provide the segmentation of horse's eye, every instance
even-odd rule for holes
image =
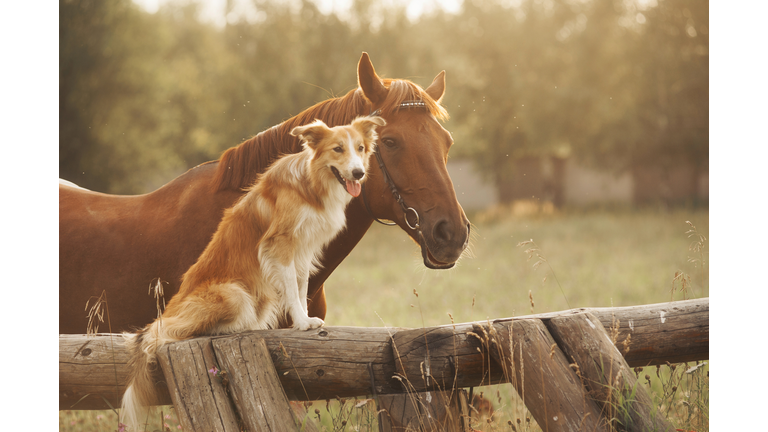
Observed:
[[[341,146],[338,146],[333,149],[333,150],[338,153],[343,153],[343,150]]]
[[[385,138],[381,139],[381,141],[384,145],[390,148],[392,148],[396,146],[396,143],[394,139],[390,138]]]

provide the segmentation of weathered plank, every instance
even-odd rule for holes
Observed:
[[[404,390],[415,391],[440,390],[493,384],[504,382],[503,371],[499,365],[491,360],[480,348],[480,341],[472,335],[472,324],[461,324],[454,327],[446,326],[418,329],[403,330],[394,334],[392,347],[398,374],[405,385],[400,384]]]
[[[269,351],[263,339],[248,335],[212,339],[212,343],[222,370],[226,372],[229,392],[240,416],[245,430],[249,432],[286,431],[296,431],[301,424],[296,418],[283,389],[271,360]]]
[[[341,397],[350,397],[372,394],[368,363],[372,367],[377,394],[397,393],[401,391],[400,384],[392,379],[395,370],[391,346],[391,334],[395,334],[401,329],[348,327],[322,327],[322,328],[301,332],[285,329],[245,333],[251,337],[260,337],[264,339],[269,349],[275,368],[290,400],[314,400]]]
[[[128,375],[127,365],[129,356],[123,345],[122,334],[96,334],[91,336],[81,335],[59,335],[59,409],[79,409],[83,410],[96,409],[102,410],[119,408]],[[171,402],[166,385],[163,384],[156,387],[163,401]],[[162,380],[162,374],[158,371],[156,382]]]
[[[569,359],[578,365],[579,375],[589,392],[590,398],[602,407],[603,418],[614,419],[616,428],[630,432],[659,431],[663,432],[676,430],[663,417],[654,413],[654,406],[647,392],[637,381],[633,372],[597,318],[589,313],[551,318],[547,325],[559,346]]]
[[[629,366],[634,367],[703,360],[709,359],[709,298],[689,300],[638,306],[611,308],[589,308],[575,309],[563,314],[555,314],[554,317],[572,315],[580,313],[591,313],[600,321],[605,329],[609,330],[618,323],[618,334],[616,343]],[[629,352],[624,351],[624,341],[629,342]]]
[[[180,422],[184,430],[206,432],[240,432],[238,417],[230,402],[227,392],[219,377],[208,371],[218,367],[209,338],[197,338],[189,340],[167,344],[161,347],[158,353],[158,361],[163,371],[168,388]]]
[[[268,330],[249,333],[264,338],[281,382],[290,400],[313,400],[371,394],[367,364],[372,363],[377,394],[391,394],[405,391],[400,382],[393,378],[395,371],[401,371],[419,391],[471,387],[506,382],[501,367],[480,350],[480,341],[471,334],[473,326],[485,322],[450,325],[421,329],[329,327],[303,332],[288,330]],[[709,298],[694,300],[620,308],[575,309],[569,311],[494,320],[490,323],[504,324],[519,319],[537,318],[546,322],[556,316],[568,316],[587,311],[593,313],[607,329],[618,319],[618,344],[630,367],[709,359]],[[60,335],[60,409],[68,409],[83,396],[88,395],[74,409],[109,409],[104,399],[117,408],[124,388],[127,358],[120,336],[98,335],[90,338],[83,335]],[[623,353],[623,343],[631,335],[628,353]],[[86,355],[77,352],[85,343],[91,351]],[[428,365],[430,379],[422,378],[422,369]],[[164,403],[171,402],[166,390]]]
[[[611,431],[608,421],[601,417],[598,405],[587,396],[586,390],[562,353],[556,346],[554,341],[541,320],[527,319],[501,324],[495,324],[486,330],[478,329],[488,341],[487,346],[490,355],[500,364],[504,365],[505,375],[520,395],[529,411],[543,430],[551,432]]]

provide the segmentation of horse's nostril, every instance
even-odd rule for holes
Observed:
[[[356,169],[352,172],[353,177],[357,180],[360,180],[365,174],[366,173],[362,170]]]
[[[444,243],[451,241],[452,237],[453,237],[447,221],[443,220],[438,222],[435,226],[433,230],[433,236],[436,241]]]

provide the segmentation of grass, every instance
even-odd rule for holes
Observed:
[[[453,270],[433,271],[424,268],[417,246],[397,228],[374,225],[358,246],[326,282],[328,304],[327,325],[415,327],[449,324],[448,312],[457,323],[530,314],[529,290],[534,300],[537,313],[584,307],[628,306],[669,301],[673,276],[682,270],[691,274],[693,293],[698,297],[709,296],[708,272],[696,272],[687,259],[695,254],[687,250],[691,242],[686,233],[690,227],[684,221],[692,221],[703,235],[708,236],[708,211],[675,210],[670,212],[643,211],[581,212],[522,218],[511,217],[473,225],[472,258],[464,258]],[[533,239],[555,273],[562,291],[546,265],[532,270],[533,261],[518,244]],[[417,311],[413,289],[419,292],[422,309]],[[677,292],[676,300],[683,299]]]
[[[519,217],[497,210],[473,215],[471,256],[463,258],[455,268],[447,271],[425,270],[417,246],[399,229],[375,224],[353,252],[326,282],[328,306],[326,326],[413,327],[430,326],[556,311],[580,307],[630,306],[709,296],[709,265],[708,260],[709,212],[701,209],[584,211],[572,210],[551,214]],[[671,365],[637,371],[639,384],[649,389],[659,414],[667,417],[678,428],[700,432],[708,430],[708,363],[686,374],[695,364]],[[319,401],[307,406],[308,417],[324,431],[378,430],[368,404],[359,399]],[[475,388],[494,403],[495,414],[489,423],[485,417],[472,425],[484,431],[540,431],[510,385]],[[61,411],[59,431],[116,431],[116,415],[110,411]],[[166,412],[168,429],[157,419],[148,430],[178,430],[174,412]],[[546,264],[533,268],[539,258],[527,251],[532,245],[517,246],[532,239],[539,253],[546,257]]]

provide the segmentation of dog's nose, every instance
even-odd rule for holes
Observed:
[[[354,169],[352,172],[353,177],[357,180],[360,180],[365,174],[364,170],[358,169]]]

